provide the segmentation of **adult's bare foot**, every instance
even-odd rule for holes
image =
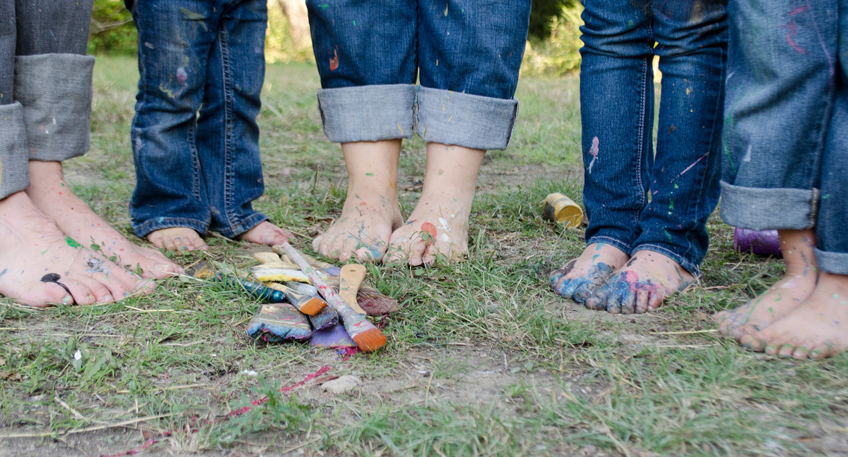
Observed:
[[[764,351],[770,355],[777,355],[802,359],[821,359],[845,351],[848,347],[848,276],[821,273],[814,291],[805,302],[781,318],[776,320],[762,330],[742,337],[741,344],[755,351]]]
[[[195,230],[185,227],[168,227],[150,232],[146,237],[153,245],[160,249],[165,249],[169,251],[187,252],[188,251],[207,251],[209,247],[202,238]]]
[[[239,235],[238,239],[242,241],[272,246],[288,242],[293,236],[290,232],[275,225],[268,221],[264,221],[243,234]]]
[[[593,243],[586,247],[580,256],[563,267],[552,272],[550,276],[551,285],[558,294],[567,299],[572,299],[576,302],[582,304],[619,268],[629,260],[629,255],[609,244],[603,243]]]
[[[54,304],[80,304],[107,303],[122,299],[137,290],[143,293],[149,293],[155,285],[107,260],[103,256],[84,247],[68,236],[47,216],[35,206],[25,192],[19,192],[0,201],[0,294],[26,305],[42,307]]]
[[[133,271],[140,267],[144,278],[159,279],[183,272],[182,268],[172,262],[159,252],[155,250],[138,246],[132,243],[99,216],[83,201],[74,195],[64,179],[61,162],[51,162],[29,161],[29,170],[31,183],[25,192],[35,206],[55,221],[56,225],[68,236],[87,247],[95,244],[106,258],[114,259],[115,263]]]
[[[468,222],[475,193],[477,174],[486,151],[433,143],[427,145],[427,158],[424,183],[421,198],[406,223],[391,234],[389,252],[385,262],[405,262],[414,266],[425,264],[430,265],[440,259],[450,262],[463,258],[468,253]]]
[[[813,230],[780,230],[779,234],[786,270],[785,276],[761,295],[738,308],[717,313],[713,318],[719,325],[719,332],[739,340],[746,334],[753,334],[793,311],[812,295],[818,278],[818,271],[815,259],[815,235]]]
[[[347,195],[340,217],[330,226],[326,232],[313,240],[313,248],[324,257],[334,258],[344,262],[354,258],[361,262],[370,262],[382,260],[388,248],[389,236],[402,222],[397,193],[397,170],[401,144],[401,140],[388,140],[376,142],[346,143],[342,145],[349,180]]]
[[[662,254],[642,249],[636,253],[625,265],[609,278],[605,284],[596,290],[595,294],[587,299],[585,305],[588,309],[605,310],[611,313],[643,313],[658,309],[666,297],[683,290],[695,280],[694,276],[682,268],[677,262]]]

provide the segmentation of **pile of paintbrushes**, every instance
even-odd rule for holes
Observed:
[[[305,256],[286,243],[273,248],[275,252],[261,252],[253,255],[261,264],[251,268],[249,274],[236,272],[215,273],[207,272],[204,276],[244,290],[265,301],[247,326],[246,331],[251,336],[268,342],[309,340],[310,344],[317,347],[329,347],[339,349],[358,348],[365,352],[374,351],[385,345],[386,339],[382,332],[366,319],[366,315],[383,315],[399,310],[397,301],[369,287],[361,287],[366,271],[365,266],[352,264],[340,268]]]

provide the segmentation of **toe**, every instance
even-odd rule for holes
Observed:
[[[89,278],[70,276],[66,276],[62,281],[70,291],[74,302],[79,305],[90,305],[96,303],[96,298],[87,284]]]
[[[763,352],[768,345],[768,341],[758,336],[754,335],[744,335],[741,340],[740,343],[742,346],[756,352]]]
[[[639,311],[637,312],[655,311],[661,307],[663,303],[664,297],[659,294],[649,293],[647,303],[647,307],[646,311]]]
[[[802,344],[797,346],[793,352],[792,351],[791,357],[801,360],[807,359],[810,352],[809,344]]]
[[[796,348],[796,345],[795,345],[791,343],[786,343],[784,344],[779,346],[779,348],[776,354],[782,357],[788,357],[792,355]]]
[[[319,235],[312,240],[312,245],[313,251],[318,252],[320,252],[320,249],[323,238],[324,238],[323,235]]]
[[[573,293],[571,297],[574,301],[580,304],[585,304],[586,300],[594,293],[597,288],[595,284],[589,281],[585,281],[576,288]]]
[[[601,311],[607,309],[607,303],[609,296],[610,292],[606,286],[602,286],[601,288],[597,289],[593,295],[586,299],[584,306],[588,309]]]
[[[808,357],[811,359],[818,360],[823,359],[832,355],[836,352],[832,343],[827,342],[813,346],[809,352]]]

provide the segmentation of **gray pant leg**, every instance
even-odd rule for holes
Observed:
[[[49,161],[61,161],[82,155],[89,149],[92,90],[91,86],[94,57],[85,55],[93,0],[17,0],[17,38],[14,87],[15,97],[23,106],[30,160]]]
[[[28,159],[26,153],[26,137],[23,118],[23,110],[20,104],[14,101],[14,76],[16,40],[15,9],[14,0],[0,0],[0,199],[23,190],[29,185],[28,170]]]

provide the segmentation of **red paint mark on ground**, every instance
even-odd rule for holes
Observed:
[[[331,71],[335,71],[339,66],[339,60],[337,47],[334,51],[334,56],[330,61],[330,69]]]

